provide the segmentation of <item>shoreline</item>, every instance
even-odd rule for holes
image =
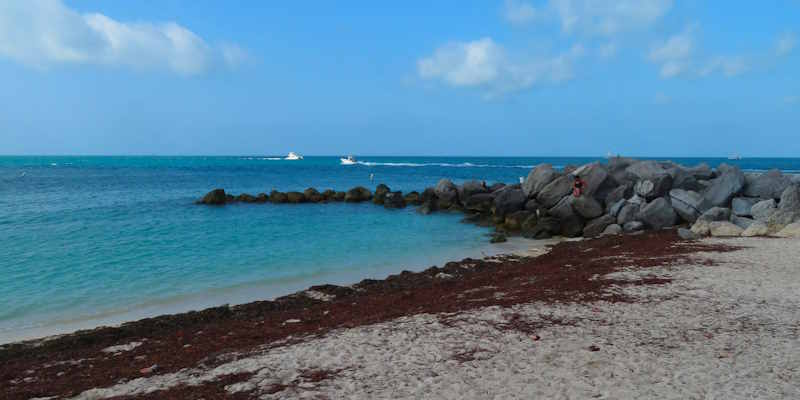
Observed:
[[[42,340],[105,327],[116,327],[129,322],[166,315],[179,314],[227,305],[236,306],[259,301],[268,301],[302,291],[311,286],[331,284],[338,285],[349,285],[364,279],[384,279],[388,276],[404,270],[419,272],[433,265],[443,265],[454,259],[443,254],[428,259],[430,263],[424,265],[420,263],[409,265],[398,262],[378,268],[327,271],[321,274],[287,279],[281,279],[235,285],[230,287],[209,289],[204,291],[134,305],[124,310],[111,310],[103,314],[67,319],[46,325],[6,331],[0,331],[0,346],[22,342]],[[461,254],[460,258],[478,258],[502,255],[519,256],[538,254],[534,249],[540,249],[564,239],[533,240],[515,237],[504,243],[487,243],[479,247]]]
[[[70,397],[95,387],[102,387],[133,378],[173,372],[200,364],[207,366],[220,365],[228,359],[223,354],[247,353],[265,347],[281,346],[323,336],[329,332],[393,320],[400,317],[426,314],[445,315],[492,306],[508,307],[533,301],[590,303],[596,301],[628,302],[632,300],[620,295],[607,296],[606,289],[616,285],[664,285],[669,279],[646,276],[634,281],[598,280],[592,276],[622,270],[625,266],[614,258],[621,257],[643,268],[689,260],[695,251],[732,251],[730,246],[686,242],[680,239],[673,229],[622,237],[613,236],[581,241],[563,241],[553,246],[549,252],[538,257],[500,256],[478,260],[466,259],[417,272],[405,271],[382,280],[367,279],[351,286],[321,285],[270,301],[259,301],[237,306],[214,307],[202,311],[148,318],[116,327],[106,327],[43,339],[0,346],[0,379],[14,383],[8,386],[6,397],[10,399],[50,396]],[[118,346],[135,347],[131,351],[108,352]],[[90,360],[91,370],[87,370],[86,360]],[[217,385],[203,390],[218,390]]]

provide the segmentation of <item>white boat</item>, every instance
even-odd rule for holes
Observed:
[[[287,156],[283,159],[288,160],[302,160],[303,158],[303,156],[298,154],[294,152],[289,152]]]
[[[341,165],[355,165],[357,162],[355,158],[351,155],[349,155],[345,158],[340,158]]]
[[[740,155],[736,154],[735,154],[728,157],[729,160],[740,160],[743,158]]]

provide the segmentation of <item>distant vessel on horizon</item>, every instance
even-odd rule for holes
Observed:
[[[341,165],[353,165],[357,163],[355,157],[351,156],[353,155],[349,155],[345,158],[340,158]]]
[[[283,159],[288,160],[302,160],[303,158],[303,156],[298,154],[294,152],[289,152],[287,156]]]
[[[739,154],[735,154],[728,157],[729,160],[741,160],[742,158]]]

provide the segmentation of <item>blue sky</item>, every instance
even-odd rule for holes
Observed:
[[[800,156],[800,0],[757,2],[743,1],[593,0],[387,2],[239,2],[160,0],[125,2],[77,0],[6,0],[0,8],[0,154],[282,154],[292,150],[305,154],[557,156],[620,154],[646,156]]]

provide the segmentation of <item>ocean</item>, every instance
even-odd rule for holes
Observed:
[[[314,284],[330,283],[347,284],[366,278],[381,278],[404,269],[419,270],[448,261],[505,251],[509,248],[488,243],[488,229],[460,223],[461,215],[441,213],[422,217],[412,209],[388,210],[369,204],[303,204],[299,205],[237,204],[220,207],[199,206],[193,202],[213,188],[225,188],[227,192],[256,194],[309,188],[345,190],[358,185],[371,187],[384,182],[394,190],[419,191],[445,177],[457,183],[472,179],[516,184],[534,166],[545,161],[558,167],[588,163],[599,158],[359,157],[358,165],[341,166],[338,157],[309,157],[295,162],[274,156],[199,157],[0,157],[0,343],[223,304],[235,304],[287,294]],[[800,171],[800,159],[671,159],[686,165],[731,163],[751,172],[775,168],[794,173]]]

